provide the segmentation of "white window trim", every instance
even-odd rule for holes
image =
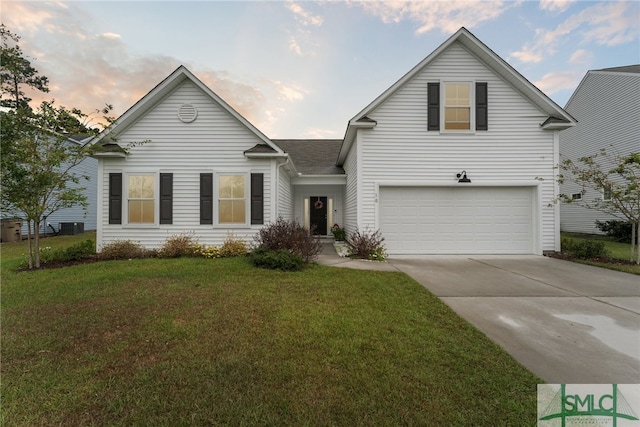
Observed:
[[[571,200],[577,200],[575,201],[582,200],[582,193],[572,193],[571,196]]]
[[[123,200],[122,207],[123,211],[122,215],[123,219],[123,228],[158,228],[159,226],[159,181],[159,172],[155,171],[136,171],[132,172],[125,172],[123,175]],[[154,223],[129,223],[129,177],[132,176],[143,176],[141,175],[154,176]]]
[[[601,191],[602,201],[610,201],[612,200],[611,196],[612,190],[609,186],[609,189],[603,188]],[[607,193],[609,193],[609,197],[608,198],[606,197]]]
[[[233,171],[214,171],[214,199],[213,197],[214,204],[213,211],[214,209],[214,226],[217,228],[227,229],[246,228],[251,228],[251,210],[250,212],[251,203],[250,172],[240,172],[231,170]],[[219,200],[220,202],[219,192],[220,176],[227,176],[229,175],[235,175],[244,176],[245,182],[245,223],[220,223],[219,214]]]
[[[475,134],[476,130],[476,117],[475,80],[440,80],[440,133],[467,134]],[[470,116],[470,122],[469,129],[463,129],[459,130],[453,129],[446,129],[445,126],[446,92],[446,88],[447,84],[462,84],[464,83],[468,84],[469,88]]]

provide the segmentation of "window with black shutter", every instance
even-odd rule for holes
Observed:
[[[488,130],[488,105],[487,82],[476,82],[476,130]]]
[[[200,224],[213,224],[213,173],[200,173]]]
[[[172,224],[172,215],[173,193],[173,173],[160,173],[160,224]]]
[[[428,131],[438,131],[440,128],[440,83],[428,83],[427,91],[428,103]]]
[[[122,173],[109,173],[109,209],[108,216],[109,224],[122,224]]]
[[[264,224],[264,181],[263,183],[264,177],[262,173],[251,173],[251,224]]]

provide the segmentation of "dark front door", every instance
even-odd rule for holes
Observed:
[[[319,235],[327,235],[327,197],[316,196],[312,196],[310,199],[310,220],[309,222],[314,234]]]

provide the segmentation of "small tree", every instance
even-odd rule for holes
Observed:
[[[21,212],[28,224],[29,268],[40,267],[39,248],[39,231],[42,222],[55,211],[77,205],[86,206],[87,202],[80,182],[89,177],[76,175],[74,168],[91,153],[92,148],[84,147],[70,141],[67,135],[98,133],[88,127],[87,116],[79,110],[55,106],[53,101],[42,103],[35,112],[29,104],[30,100],[21,89],[23,85],[48,93],[48,78],[39,75],[17,45],[20,38],[1,25],[0,68],[1,95],[0,99],[2,106],[8,106],[11,110],[0,112],[1,205],[4,212]],[[111,107],[107,106],[101,113],[107,114]],[[32,245],[32,225],[34,237]]]
[[[55,131],[68,124],[70,112],[61,107],[57,108],[50,103],[45,102],[35,114],[2,113],[2,130],[0,138],[10,140],[9,149],[2,152],[2,206],[5,211],[21,212],[27,222],[29,251],[29,268],[40,267],[39,252],[39,231],[43,220],[60,209],[78,205],[87,206],[86,197],[83,193],[84,188],[80,184],[82,180],[89,180],[88,176],[77,175],[73,168],[85,159],[90,149],[70,142],[66,136]],[[30,245],[33,225],[34,246]]]
[[[594,200],[582,199],[576,200],[564,194],[559,195],[560,200],[567,203],[572,203],[590,209],[594,209],[625,220],[632,224],[630,259],[640,263],[640,153],[636,152],[625,155],[612,155],[602,148],[599,153],[590,156],[582,157],[575,161],[569,159],[565,160],[559,165],[561,172],[559,176],[559,183],[563,183],[565,180],[573,182],[582,187],[583,196],[587,189],[603,192],[607,194],[607,198],[603,197]]]

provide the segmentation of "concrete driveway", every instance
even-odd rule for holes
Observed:
[[[390,265],[408,274],[441,299],[460,315],[505,349],[517,360],[548,383],[615,383],[619,384],[640,383],[640,276],[592,267],[540,256],[394,256],[389,261]]]

